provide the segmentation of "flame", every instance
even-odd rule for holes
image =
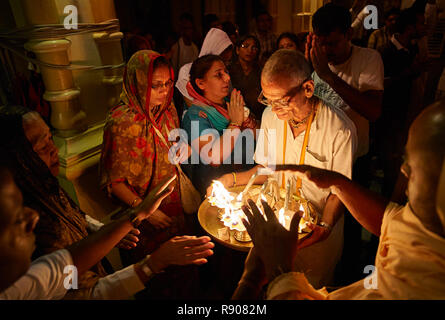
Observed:
[[[219,208],[224,208],[228,206],[233,201],[234,197],[227,191],[222,183],[218,181],[214,180],[212,184],[212,192],[210,196],[209,197],[209,203],[213,206],[215,206]]]
[[[280,209],[278,215],[278,219],[280,224],[284,227],[286,227],[285,218],[285,214],[284,216],[285,211],[284,207]]]
[[[299,210],[303,212],[303,215],[300,220],[299,225],[299,231],[300,233],[307,227],[308,223],[308,221],[306,219],[306,213],[302,204],[300,202],[300,205]]]
[[[221,220],[225,226],[230,228],[230,230],[244,231],[246,230],[242,222],[242,218],[247,219],[247,218],[241,208],[242,203],[239,201],[234,201],[235,197],[231,195],[221,182],[217,181],[213,181],[212,186],[212,192],[209,198],[209,203],[212,205],[224,210],[224,214],[222,215]]]

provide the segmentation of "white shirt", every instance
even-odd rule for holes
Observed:
[[[65,267],[74,265],[71,255],[68,250],[62,249],[41,257],[32,262],[31,266],[26,273],[7,289],[0,293],[0,300],[4,299],[9,300],[53,300],[62,299],[68,291],[64,286],[64,282],[70,273],[64,273]],[[126,299],[145,288],[145,287],[134,270],[134,266],[132,265],[126,268],[100,279],[93,289],[90,299]]]
[[[309,138],[304,164],[338,172],[350,178],[352,173],[353,156],[355,152],[357,143],[356,129],[353,123],[341,110],[329,107],[320,101],[316,115],[310,129]],[[294,138],[292,131],[287,122],[279,119],[269,106],[263,113],[261,125],[261,132],[258,138],[254,159],[256,163],[264,165],[285,164],[299,164],[301,151],[303,144],[305,132]],[[317,210],[321,214],[330,193],[329,189],[321,190],[303,180],[302,185],[303,196],[311,201]],[[284,138],[284,125],[287,125],[287,134],[285,158],[283,160]],[[277,174],[280,187],[282,184],[282,174]],[[292,173],[286,173],[286,178]]]
[[[7,289],[0,293],[0,299],[11,300],[39,300],[62,299],[67,291],[64,286],[64,280],[67,275],[63,273],[66,266],[73,265],[72,257],[68,250],[62,249],[41,257],[33,261],[27,272]]]
[[[329,64],[331,71],[348,84],[361,92],[372,90],[384,91],[384,66],[379,52],[373,49],[359,47],[352,45],[352,53],[350,58],[342,64],[338,65]],[[369,122],[357,112],[352,109],[345,104],[343,110],[347,114],[357,127],[358,142],[357,157],[367,154],[369,150]]]

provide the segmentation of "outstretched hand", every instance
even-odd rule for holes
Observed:
[[[243,205],[243,210],[248,220],[243,219],[243,222],[254,244],[256,254],[260,257],[264,265],[267,278],[270,281],[280,274],[286,272],[295,271],[296,266],[295,261],[298,244],[298,228],[301,214],[297,213],[293,216],[290,226],[290,231],[286,230],[279,222],[273,211],[265,201],[261,201],[267,221],[265,219],[253,201],[249,199],[248,201],[250,208]]]
[[[318,168],[306,165],[277,165],[274,171],[289,171],[293,173],[297,176],[302,179],[310,182],[320,189],[329,189],[330,187],[332,193],[335,194],[335,187],[339,181],[346,178],[341,174],[336,172]]]
[[[209,237],[203,236],[198,238],[195,236],[177,236],[164,243],[154,252],[150,255],[150,266],[155,273],[159,272],[171,265],[191,265],[189,264],[201,265],[207,263],[207,257],[213,255],[213,251],[211,250],[214,246]]]
[[[317,225],[311,224],[307,225],[311,230],[311,232],[308,237],[306,237],[298,244],[298,248],[299,250],[312,245],[316,243],[324,240],[328,238],[330,234],[330,230],[325,227]]]
[[[135,213],[136,211],[139,221],[143,220],[147,218],[157,210],[163,200],[172,192],[174,188],[171,184],[176,178],[178,176],[174,175],[173,176],[164,178],[154,189],[150,191],[143,201],[135,208]]]

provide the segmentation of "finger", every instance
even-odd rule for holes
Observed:
[[[247,231],[249,232],[250,227],[251,229],[251,224],[249,223],[247,219],[243,218],[241,220]]]
[[[188,254],[195,254],[200,253],[209,249],[210,249],[214,248],[214,244],[211,242],[208,243],[193,247],[190,247],[184,250]]]
[[[300,178],[304,180],[311,180],[311,171],[310,166],[304,165],[277,165],[275,171],[289,171],[293,173],[299,178]]]
[[[128,245],[119,244],[115,247],[126,250],[130,250],[134,248],[135,247],[126,246]]]
[[[139,241],[139,238],[133,235],[129,234],[128,233],[124,239],[125,240],[130,241],[136,243]]]
[[[178,243],[178,245],[184,246],[185,247],[189,247],[196,246],[202,244],[208,243],[211,239],[209,237],[205,236],[202,237],[196,238],[194,238],[188,237],[184,239],[174,239],[174,241]]]
[[[203,258],[201,259],[197,259],[192,262],[192,264],[198,265],[202,265],[208,262],[207,259]]]
[[[119,244],[125,247],[133,248],[137,246],[137,243],[132,242],[125,239],[123,239]]]
[[[255,220],[255,219],[252,214],[249,207],[243,204],[242,209],[248,220],[248,222],[246,221],[249,227],[253,225]]]
[[[267,201],[261,200],[261,202],[263,206],[264,212],[266,216],[268,221],[271,222],[278,222],[278,219],[277,219],[275,214],[268,204]]]
[[[169,222],[166,218],[165,220],[161,220],[160,223],[163,228],[166,228],[171,226],[171,222]]]
[[[185,258],[191,262],[196,260],[199,259],[206,258],[214,254],[213,250],[209,249],[206,250],[192,255],[189,255]]]
[[[156,200],[154,204],[153,204],[151,208],[153,211],[157,210],[157,209],[161,203],[167,196],[171,194],[171,193],[174,189],[174,186],[170,185],[168,189],[164,190],[157,196],[156,195]]]
[[[297,246],[298,249],[302,249],[307,247],[313,244],[318,241],[314,235],[314,233],[312,233],[300,242]]]
[[[251,207],[253,215],[255,218],[255,223],[260,222],[266,223],[264,222],[266,222],[263,216],[253,200],[249,199],[248,202],[250,207]]]
[[[290,225],[290,229],[289,230],[297,236],[298,236],[299,226],[300,221],[301,217],[300,216],[300,212],[302,215],[302,212],[300,211],[293,215]]]
[[[163,221],[169,224],[171,224],[173,221],[173,219],[165,215],[163,218]]]
[[[134,228],[129,232],[132,234],[138,236],[136,235],[140,235],[140,233],[139,229],[135,228]]]
[[[251,238],[254,244],[255,244],[256,240],[255,228],[253,228],[251,224],[248,223],[246,219],[243,218],[241,219],[245,227],[247,232]]]
[[[175,173],[173,176],[167,177],[162,180],[154,189],[153,191],[155,196],[159,195],[161,193],[165,190],[166,190],[169,185],[176,179],[177,175]]]

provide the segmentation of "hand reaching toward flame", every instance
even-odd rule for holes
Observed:
[[[302,179],[308,181],[312,183],[317,187],[321,189],[331,189],[332,193],[335,194],[335,187],[340,179],[347,179],[339,173],[306,165],[279,165],[274,169],[277,171],[289,171],[295,174]]]
[[[164,243],[155,251],[151,254],[148,260],[149,266],[153,272],[157,273],[171,265],[191,265],[189,264],[201,265],[207,262],[207,257],[213,255],[213,251],[214,245],[206,235],[198,238],[195,236],[177,236]]]
[[[280,274],[293,271],[298,271],[295,260],[298,247],[298,228],[301,214],[298,213],[293,216],[290,226],[290,231],[286,230],[279,222],[273,211],[265,201],[261,201],[267,221],[263,216],[253,201],[249,199],[248,201],[250,208],[243,206],[243,210],[248,220],[243,219],[243,222],[254,244],[256,254],[259,256],[264,265],[267,278],[270,281]]]
[[[324,240],[328,238],[330,234],[330,230],[327,228],[319,225],[309,224],[308,223],[308,227],[312,230],[310,235],[302,240],[298,245],[298,249],[302,249],[306,247],[310,246],[316,243]]]

